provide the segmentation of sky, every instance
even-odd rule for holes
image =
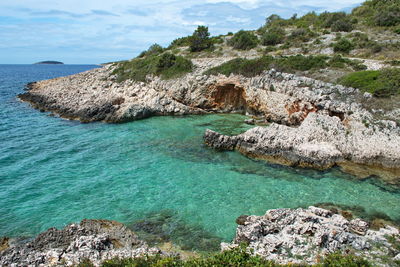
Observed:
[[[295,13],[301,15],[311,11],[321,12],[326,10],[330,11],[349,10],[364,0],[218,0],[186,0],[182,1],[170,0],[21,0],[0,0],[0,64],[28,64],[40,61],[51,60],[61,61],[68,64],[96,64],[133,58],[154,43],[167,47],[175,38],[190,35],[200,25],[208,26],[212,35],[224,34],[242,29],[249,30],[256,29],[265,23],[265,18],[272,14],[278,14],[286,19]]]

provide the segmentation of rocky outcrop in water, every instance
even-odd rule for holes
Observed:
[[[147,83],[128,80],[117,84],[116,78],[112,73],[114,66],[112,65],[78,74],[29,84],[29,91],[19,96],[23,100],[31,103],[33,107],[45,111],[51,111],[65,118],[76,119],[85,122],[97,121],[114,122],[122,122],[162,115],[204,114],[212,112],[239,112],[255,116],[257,121],[266,121],[274,123],[265,128],[257,127],[236,137],[229,137],[207,131],[205,138],[206,144],[219,149],[238,150],[247,155],[289,165],[324,169],[336,165],[363,178],[372,175],[383,177],[392,184],[400,184],[400,129],[396,122],[388,120],[375,120],[372,114],[358,103],[359,97],[364,97],[357,90],[312,79],[270,70],[252,78],[235,75],[228,77],[203,75],[204,71],[231,58],[194,59],[195,70],[181,78],[169,80],[162,80],[157,77],[148,77]]]
[[[345,125],[338,117],[314,113],[308,115],[299,127],[290,127],[274,123],[267,127],[257,127],[237,136],[226,136],[210,130],[206,131],[204,137],[205,143],[214,148],[224,150],[237,150],[246,155],[279,163],[292,166],[311,167],[323,169],[338,165],[346,168],[348,164],[357,163],[363,165],[364,173],[358,173],[366,176],[376,173],[392,184],[398,184],[400,175],[399,169],[400,163],[399,153],[400,149],[400,136],[398,130],[388,124],[383,130],[375,126],[368,127],[356,120],[348,120]]]
[[[400,252],[396,245],[400,240],[399,229],[387,226],[378,230],[371,230],[368,223],[360,219],[356,219],[349,221],[342,216],[327,210],[310,206],[308,209],[276,209],[267,211],[264,216],[242,216],[236,221],[240,224],[237,228],[235,239],[231,244],[221,243],[222,250],[230,249],[244,242],[248,244],[248,251],[256,255],[281,263],[315,263],[322,257],[327,254],[339,251],[346,253],[353,253],[364,257],[381,266],[393,266],[395,257],[400,258]]]
[[[71,224],[60,230],[52,228],[40,234],[33,240],[22,244],[10,245],[0,253],[0,266],[53,266],[57,265],[72,266],[79,264],[82,260],[87,259],[97,266],[103,261],[117,257],[124,258],[159,254],[163,253],[157,248],[151,248],[145,242],[140,240],[132,231],[122,224],[114,221],[102,220],[84,220],[78,224]]]

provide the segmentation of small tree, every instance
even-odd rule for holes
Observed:
[[[209,37],[210,35],[209,30],[208,32],[208,27],[204,26],[198,26],[198,27],[190,38],[190,51],[193,52],[198,52],[209,48],[213,45]]]
[[[249,32],[242,30],[238,32],[229,40],[228,44],[234,48],[237,49],[244,50],[248,50],[253,48],[257,46],[258,42],[258,38],[253,34]]]

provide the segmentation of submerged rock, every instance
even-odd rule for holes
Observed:
[[[234,240],[231,244],[221,243],[221,250],[233,249],[243,242],[247,243],[249,252],[280,263],[316,263],[321,256],[338,251],[347,252],[353,252],[383,266],[391,266],[391,258],[388,263],[385,259],[388,255],[396,256],[399,252],[393,240],[400,242],[399,229],[390,226],[386,226],[376,231],[369,229],[368,223],[360,219],[350,221],[339,215],[327,210],[311,206],[307,209],[279,209],[269,210],[262,216],[241,216]]]
[[[19,244],[11,246],[0,253],[0,266],[51,266],[55,265],[72,266],[79,264],[82,260],[87,259],[97,266],[103,261],[117,257],[123,258],[130,257],[137,257],[147,255],[163,254],[160,249],[150,247],[134,233],[122,224],[115,221],[101,220],[84,220],[78,224],[71,224],[60,230],[52,228],[40,234],[33,240],[23,244]]]

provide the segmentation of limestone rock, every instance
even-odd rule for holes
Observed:
[[[236,235],[234,241],[230,244],[221,244],[221,250],[228,250],[238,246],[242,242],[248,243],[248,248],[249,252],[280,263],[316,263],[319,256],[339,251],[354,250],[357,255],[361,255],[380,265],[388,266],[386,262],[381,262],[381,257],[386,255],[386,253],[396,249],[385,239],[390,235],[400,241],[399,231],[398,229],[388,226],[377,231],[370,230],[367,222],[360,219],[349,221],[342,216],[337,214],[333,214],[331,211],[310,206],[308,209],[279,209],[269,210],[262,216],[251,216],[241,217],[242,223],[237,226]]]
[[[122,224],[114,221],[102,220],[84,220],[78,224],[71,224],[60,230],[52,228],[40,234],[33,240],[27,243],[11,246],[0,253],[0,265],[3,266],[48,266],[60,264],[67,266],[74,266],[84,259],[89,259],[98,267],[102,261],[116,257],[136,257],[146,255],[153,255],[163,253],[157,248],[151,248],[145,242],[140,240],[132,231]]]

